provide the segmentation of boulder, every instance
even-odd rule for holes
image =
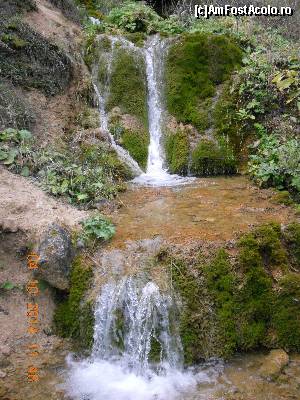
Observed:
[[[263,362],[259,370],[259,375],[268,380],[271,380],[277,378],[280,374],[283,369],[289,362],[289,357],[287,353],[283,350],[281,349],[275,349],[270,352]]]
[[[69,289],[70,285],[70,274],[71,264],[74,256],[74,252],[70,233],[64,228],[56,224],[51,224],[43,234],[41,238],[37,249],[37,253],[39,256],[39,267],[37,271],[37,275],[48,282],[53,287],[63,290]]]

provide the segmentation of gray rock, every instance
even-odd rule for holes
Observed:
[[[263,362],[259,370],[259,375],[268,380],[271,380],[277,378],[280,374],[283,369],[289,362],[289,357],[287,353],[283,350],[281,349],[275,349],[270,352]]]
[[[7,374],[5,374],[7,373],[1,370],[0,371],[0,378],[5,378]]]
[[[70,285],[70,280],[69,282],[71,264],[74,254],[70,233],[64,228],[56,224],[52,224],[47,229],[42,236],[36,253],[39,255],[39,267],[36,274],[48,282],[52,286],[62,290],[68,289]]]

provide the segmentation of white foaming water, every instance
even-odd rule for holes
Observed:
[[[164,63],[168,45],[168,40],[161,40],[158,34],[149,38],[146,44],[145,51],[146,70],[148,89],[148,114],[149,126],[150,142],[148,150],[148,157],[146,173],[144,173],[134,179],[133,182],[144,185],[157,186],[170,186],[189,183],[192,178],[186,178],[173,174],[169,174],[166,168],[164,168],[164,162],[163,151],[161,143],[163,135],[162,131],[164,111],[162,93],[163,93]]]
[[[69,358],[68,363],[70,370],[66,386],[67,392],[73,399],[80,400],[172,400],[185,398],[184,396],[195,391],[198,379],[196,375],[182,370],[182,351],[180,339],[176,327],[170,319],[170,312],[174,305],[171,296],[161,294],[158,288],[154,283],[150,282],[143,286],[131,277],[124,278],[118,283],[113,282],[105,285],[97,302],[95,315],[94,344],[92,355],[89,359],[82,361],[75,361]],[[160,354],[156,363],[149,362],[151,347],[154,341],[159,344]],[[202,373],[199,381],[207,379]]]

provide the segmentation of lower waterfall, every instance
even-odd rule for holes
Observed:
[[[94,335],[94,344],[91,357],[83,361],[69,360],[70,371],[67,386],[68,392],[73,399],[84,400],[155,400],[180,399],[182,395],[195,390],[197,382],[196,376],[191,372],[182,371],[182,348],[177,325],[176,318],[170,319],[175,305],[171,295],[161,293],[157,285],[152,282],[141,284],[137,279],[124,277],[119,283],[111,282],[104,285],[96,305]],[[151,352],[153,352],[153,342],[155,342],[156,353],[155,361],[151,361]]]

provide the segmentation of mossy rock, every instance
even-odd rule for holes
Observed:
[[[135,45],[139,47],[143,47],[145,42],[147,38],[147,36],[145,33],[141,32],[136,32],[132,33],[127,33],[124,35],[126,38],[128,40],[135,44]]]
[[[280,290],[274,305],[274,313],[272,319],[272,325],[276,332],[279,346],[284,348],[288,351],[293,351],[300,352],[300,275],[297,273],[289,273],[282,278],[279,283],[280,285]]]
[[[291,205],[294,203],[292,198],[289,192],[282,190],[284,191],[279,191],[272,197],[271,201],[276,204],[283,204],[289,206],[287,205]]]
[[[183,307],[180,316],[180,329],[184,352],[186,365],[197,363],[202,358],[214,356],[228,358],[237,351],[251,351],[264,348],[271,349],[279,346],[288,351],[300,351],[300,274],[288,270],[290,266],[295,266],[295,251],[299,249],[299,241],[300,224],[295,223],[291,224],[282,232],[278,223],[268,223],[256,228],[251,232],[243,235],[238,244],[239,252],[233,263],[225,251],[221,249],[210,255],[208,263],[202,256],[191,265],[180,259],[168,258],[168,265],[171,265],[172,281],[182,300]],[[278,281],[274,281],[272,274],[272,269],[282,267],[283,277]],[[205,355],[204,342],[206,349],[210,346],[210,353]]]
[[[166,137],[165,142],[166,161],[170,172],[176,174],[185,175],[188,173],[189,153],[189,147],[188,136],[186,132],[182,131],[178,131],[175,133],[171,133]]]
[[[232,94],[230,90],[231,81],[227,81],[223,86],[219,97],[212,111],[212,119],[215,132],[217,137],[226,138],[229,142],[235,154],[242,163],[243,159],[243,154],[241,151],[243,148],[244,143],[251,133],[247,131],[245,127],[242,128],[241,122],[237,120],[236,116],[237,106],[236,107],[237,102],[236,93]]]
[[[1,131],[7,128],[26,129],[30,130],[34,126],[35,122],[35,115],[34,111],[24,98],[20,96],[18,91],[13,87],[13,85],[7,82],[0,82],[0,94],[1,92],[0,101],[0,131]]]
[[[77,256],[72,264],[70,290],[67,299],[62,302],[57,306],[54,317],[54,323],[57,334],[63,337],[70,337],[76,340],[83,348],[92,346],[94,319],[93,307],[90,302],[86,302],[85,299],[86,292],[90,285],[93,274],[91,264],[83,256]]]
[[[0,12],[1,18],[5,18],[15,16],[13,15],[24,13],[24,12],[37,11],[37,7],[35,1],[33,0],[1,0],[0,3]]]
[[[288,261],[287,253],[281,241],[282,239],[281,229],[279,223],[272,222],[260,226],[248,234],[244,235],[242,239],[239,241],[240,253],[240,264],[243,270],[246,272],[256,267],[264,267],[271,270],[279,267],[284,271],[286,270]]]
[[[197,146],[192,153],[192,162],[191,169],[192,173],[197,176],[201,176],[230,175],[236,173],[236,161],[234,156],[230,148],[225,144],[221,144],[217,143],[212,140],[203,139],[199,142]]]
[[[170,48],[167,59],[166,66],[166,95],[168,111],[180,122],[193,124],[197,129],[203,129],[203,116],[201,116],[201,102],[206,99],[214,96],[216,90],[216,86],[222,83],[228,79],[235,68],[240,65],[242,56],[242,51],[234,42],[227,37],[222,35],[201,34],[197,33],[184,35]]]
[[[290,224],[284,229],[283,233],[283,237],[291,263],[296,268],[300,271],[300,223],[295,222]]]
[[[17,19],[14,19],[0,23],[0,38],[4,39],[7,47],[2,49],[2,55],[0,59],[0,77],[16,85],[26,88],[35,88],[41,90],[47,95],[55,95],[59,93],[68,86],[71,80],[73,72],[73,68],[70,58],[57,46],[49,41],[25,23]]]
[[[147,97],[146,80],[144,60],[136,54],[132,54],[126,50],[119,48],[115,53],[111,78],[110,85],[110,95],[107,104],[107,109],[110,110],[115,107],[120,107],[122,112],[136,116],[147,126]]]
[[[121,136],[121,142],[122,146],[126,149],[134,160],[136,160],[140,167],[145,170],[147,165],[148,152],[149,140],[149,134],[144,131],[137,132],[129,130],[125,130]]]

